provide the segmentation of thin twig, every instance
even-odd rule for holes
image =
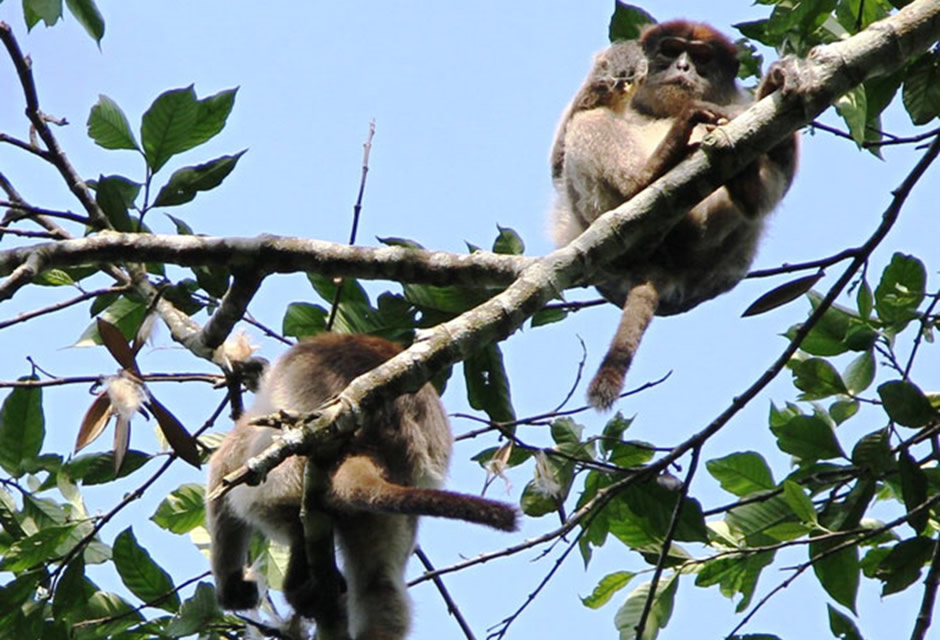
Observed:
[[[454,617],[464,634],[468,640],[475,640],[475,636],[443,582],[439,576],[436,576],[432,579],[448,609],[448,613]],[[427,571],[434,571],[434,567],[430,560],[423,550],[420,546],[415,546],[414,553]]]
[[[689,491],[693,477],[698,465],[701,447],[697,446],[692,449],[688,472],[681,488],[671,518],[669,525],[655,569],[641,615],[635,628],[635,638],[643,638],[646,624],[656,595],[656,590],[670,552],[672,543],[677,531],[682,512],[682,508]]]
[[[934,540],[934,551],[929,571],[924,581],[924,593],[913,631],[910,640],[924,640],[932,621],[932,615],[940,580],[940,541]]]
[[[348,244],[353,246],[356,242],[367,176],[369,169],[369,158],[376,127],[374,118],[370,123],[366,142],[363,145],[363,155],[360,184],[356,201],[353,208],[353,219]],[[340,278],[337,283],[335,292],[325,330],[331,332],[342,297],[345,280]]]
[[[19,323],[25,322],[34,318],[61,310],[90,299],[105,295],[121,293],[127,290],[128,286],[117,286],[84,293],[71,299],[56,303],[52,305],[31,311],[22,313],[8,320],[0,321],[0,330]]]

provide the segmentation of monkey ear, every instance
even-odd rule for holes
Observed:
[[[799,278],[781,285],[762,295],[756,300],[742,313],[742,317],[758,315],[784,305],[801,296],[810,290],[815,283],[825,275],[824,271],[820,269],[816,274]]]

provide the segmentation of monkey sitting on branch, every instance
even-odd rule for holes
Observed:
[[[418,391],[400,396],[371,412],[337,455],[308,462],[323,468],[328,479],[315,510],[327,516],[336,534],[345,564],[337,593],[346,592],[339,605],[323,602],[323,581],[330,576],[314,575],[318,563],[309,557],[310,539],[306,539],[300,505],[309,506],[304,491],[306,457],[292,456],[274,468],[259,486],[238,485],[218,498],[207,501],[207,525],[212,539],[211,562],[221,606],[237,610],[255,608],[260,598],[257,585],[243,576],[251,535],[257,529],[267,537],[289,545],[290,557],[283,587],[288,602],[299,614],[316,619],[319,639],[399,640],[407,634],[410,617],[404,572],[415,543],[417,516],[424,515],[460,519],[507,531],[517,529],[517,509],[506,504],[474,496],[440,490],[451,456],[452,438],[447,416],[434,389],[427,383]],[[252,419],[284,410],[299,413],[313,412],[340,393],[353,380],[401,352],[397,345],[381,338],[359,335],[324,334],[291,347],[264,375],[254,407],[240,418],[209,461],[208,496],[223,484],[223,478],[266,449],[278,435],[278,429],[252,425]],[[334,571],[332,537],[327,533],[329,564]]]
[[[737,47],[725,36],[706,24],[677,20],[647,27],[638,40],[615,43],[597,56],[591,72],[561,119],[551,156],[553,182],[558,193],[551,222],[556,246],[566,245],[604,213],[623,204],[684,159],[710,128],[729,121],[755,101],[737,85]],[[652,316],[679,314],[732,288],[746,275],[757,249],[765,218],[785,195],[795,175],[798,139],[793,135],[763,155],[691,209],[643,261],[614,260],[605,270],[618,276],[596,285],[603,297],[623,308],[619,326],[599,369],[588,387],[588,402],[597,409],[609,409],[622,391],[624,378]],[[773,68],[757,89],[758,100],[774,91],[780,80]]]

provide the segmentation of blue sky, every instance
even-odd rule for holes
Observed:
[[[177,210],[201,234],[249,236],[265,232],[345,242],[359,179],[363,143],[371,120],[377,122],[359,240],[374,247],[376,237],[407,236],[430,248],[462,252],[466,242],[489,247],[499,225],[515,228],[526,241],[528,256],[550,251],[546,219],[552,201],[547,156],[558,117],[587,72],[593,53],[605,46],[611,0],[530,3],[368,2],[150,2],[100,2],[108,27],[100,52],[71,17],[54,29],[35,28],[27,37],[17,2],[0,4],[0,18],[12,24],[24,50],[31,54],[43,109],[72,123],[56,132],[74,164],[87,179],[114,172],[141,179],[144,164],[135,154],[98,149],[85,135],[84,121],[101,93],[120,103],[133,125],[160,91],[194,84],[200,97],[239,86],[235,109],[223,134],[172,162],[163,172],[248,148],[248,152],[222,187]],[[637,416],[631,436],[670,446],[704,426],[772,362],[786,344],[779,334],[806,317],[804,300],[756,318],[740,319],[742,309],[778,281],[751,281],[686,315],[654,320],[627,381],[631,387],[673,372],[666,384],[617,405],[625,414]],[[773,220],[754,266],[769,267],[827,256],[863,241],[877,225],[894,189],[919,156],[911,149],[887,149],[884,163],[843,140],[819,132],[804,136],[801,168],[793,189]],[[537,414],[555,407],[574,381],[583,340],[588,351],[587,372],[597,367],[617,320],[619,310],[610,305],[587,310],[549,327],[518,332],[503,345],[518,416]],[[609,571],[645,569],[642,559],[612,539],[586,570],[574,553],[509,632],[513,638],[614,637],[613,616],[626,591],[598,612],[579,603]],[[448,576],[445,581],[478,637],[520,605],[552,566],[560,548],[543,557],[537,549]],[[4,331],[0,380],[28,373],[27,354],[59,375],[110,373],[114,366],[102,349],[69,349],[88,321],[87,310],[76,309]],[[180,583],[208,566],[188,540],[165,534],[147,522],[159,494],[201,477],[181,467],[102,534],[109,541],[128,524]],[[745,632],[773,631],[786,638],[829,637],[824,594],[808,572],[757,615]],[[870,273],[877,275],[895,250],[915,254],[937,267],[935,206],[940,193],[935,167],[914,191],[896,228],[875,255]],[[553,529],[557,519],[528,520],[520,534],[506,536],[454,522],[423,522],[421,544],[439,567]],[[720,638],[734,627],[733,603],[686,580],[679,590],[678,606],[662,638]],[[708,445],[705,460],[743,449],[775,451],[767,426],[769,403],[794,399],[793,387],[785,373]],[[0,145],[0,168],[32,203],[53,209],[78,206],[48,166]],[[909,633],[922,590],[882,600],[868,584],[861,593],[859,627],[868,638],[896,637],[898,627]],[[654,17],[705,19],[730,34],[730,24],[765,16],[765,8],[741,1],[706,3],[676,0],[645,4]],[[47,391],[47,450],[67,451],[89,399],[83,387]],[[270,278],[250,311],[277,329],[286,303],[315,298],[302,276]],[[415,588],[415,638],[459,637],[459,630],[431,585]],[[216,391],[163,385],[156,392],[189,425],[200,425],[221,397]],[[5,59],[0,68],[0,130],[25,138],[27,131],[16,78]],[[145,371],[205,369],[161,334],[141,358]],[[477,439],[457,445],[450,485],[465,491],[478,491],[485,477],[469,457],[493,441]],[[64,292],[30,287],[0,307],[0,319],[63,298]],[[708,509],[731,499],[702,471],[692,489]],[[90,510],[104,510],[135,483],[86,491]],[[532,471],[529,467],[511,475],[511,494],[497,486],[493,496],[516,499]],[[937,389],[940,376],[924,357],[914,377]],[[902,134],[913,129],[905,114],[893,109],[885,128]],[[443,398],[450,412],[469,411],[457,384]],[[763,574],[758,597],[790,574],[772,569]],[[794,565],[806,559],[803,548],[780,555],[775,567]],[[170,220],[155,212],[147,220],[157,232],[174,233]],[[602,429],[604,417],[587,412],[579,418],[591,433]],[[787,456],[768,454],[778,480],[788,472]],[[148,429],[139,424],[132,445],[152,448]],[[264,356],[275,357],[282,346],[258,337]],[[520,434],[533,443],[547,442],[535,427]],[[95,575],[103,587],[118,588],[113,575]],[[459,435],[475,425],[457,418],[452,425]],[[878,426],[860,422],[848,439]],[[370,291],[397,290],[395,283],[375,283]],[[571,292],[573,299],[595,297],[587,290]],[[830,111],[822,120],[840,124]]]

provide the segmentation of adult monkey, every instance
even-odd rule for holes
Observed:
[[[553,235],[558,247],[568,243],[602,214],[626,201],[681,161],[709,129],[735,117],[754,101],[737,84],[737,48],[728,38],[707,24],[676,20],[645,28],[638,41],[616,43],[597,56],[593,69],[563,117],[552,152],[552,173],[558,196],[553,216]],[[623,309],[617,332],[588,390],[588,403],[599,409],[609,409],[622,391],[624,378],[652,316],[679,314],[734,287],[746,275],[755,254],[766,216],[778,204],[792,183],[797,161],[796,134],[764,154],[690,210],[644,261],[616,260],[606,270],[618,276],[596,286],[603,296]],[[758,99],[770,94],[782,83],[782,70],[774,65],[757,90]]]
[[[418,514],[461,519],[509,531],[516,530],[517,509],[503,503],[438,489],[443,482],[451,452],[452,436],[444,409],[431,385],[425,385],[415,393],[405,394],[370,412],[336,459],[320,461],[329,475],[323,508],[330,517],[343,554],[349,618],[348,634],[340,631],[338,637],[360,640],[401,640],[409,629],[410,605],[404,580],[405,565],[414,547]],[[306,555],[304,529],[300,516],[306,459],[295,455],[279,464],[259,486],[238,485],[220,498],[207,501],[207,526],[212,539],[211,560],[220,604],[227,609],[251,609],[259,604],[257,583],[245,578],[244,569],[253,530],[290,546],[290,557],[284,583],[285,598],[299,614],[335,628],[334,609],[327,612]],[[280,411],[312,412],[338,394],[354,379],[402,351],[386,339],[361,335],[324,334],[291,347],[264,375],[254,407],[241,417],[210,460],[208,495],[221,485],[223,478],[266,449],[277,435],[277,429],[252,425],[252,418]],[[341,612],[339,625],[346,626]]]

